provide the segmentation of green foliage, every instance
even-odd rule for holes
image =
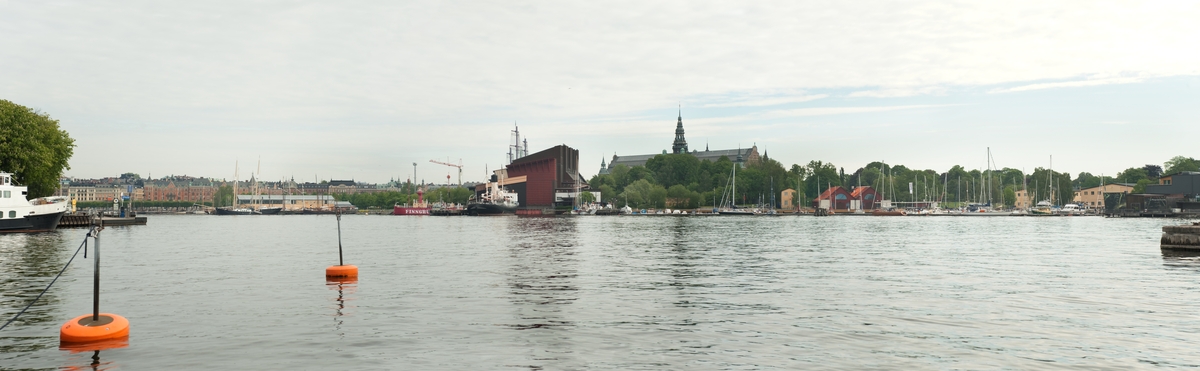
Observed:
[[[1016,195],[1017,185],[1009,185],[1004,188],[1003,195],[1003,201],[1004,205],[1013,206],[1016,204]]]
[[[1030,175],[1029,185],[1032,196],[1031,200],[1035,203],[1044,200],[1049,200],[1051,196],[1051,188],[1053,188],[1053,204],[1060,205],[1071,202],[1074,197],[1074,191],[1071,186],[1072,182],[1070,178],[1070,174],[1055,172],[1039,167]]]
[[[1185,171],[1200,171],[1200,161],[1189,157],[1180,156],[1176,156],[1164,163],[1165,170],[1164,174],[1172,174]]]
[[[702,201],[702,197],[701,193],[690,190],[686,187],[676,184],[666,190],[667,194],[666,197],[671,203],[670,207],[685,209],[694,209],[699,207]]]
[[[1095,187],[1101,185],[1101,178],[1091,174],[1087,172],[1081,172],[1076,178],[1073,184],[1075,188],[1079,189],[1083,189]]]
[[[1140,179],[1135,185],[1132,190],[1132,193],[1137,194],[1145,193],[1145,189],[1147,185],[1157,184],[1153,180],[1147,179]]]
[[[214,192],[213,203],[216,207],[232,206],[234,202],[235,198],[232,187],[228,185],[221,186]]]
[[[640,179],[625,187],[619,197],[629,205],[634,208],[664,208],[667,196],[666,189],[659,185],[650,183],[647,179]]]
[[[6,100],[0,100],[0,170],[12,173],[16,182],[27,186],[29,190],[28,198],[42,197],[52,195],[58,187],[58,182],[64,170],[70,168],[68,161],[72,156],[75,145],[74,140],[64,131],[59,128],[58,121],[45,114]]]
[[[1148,179],[1147,171],[1143,168],[1133,168],[1131,167],[1117,174],[1116,178],[1118,183],[1137,183],[1142,180]]]
[[[596,201],[596,197],[595,196],[592,192],[585,191],[580,194],[580,202],[587,203],[591,203]]]
[[[1014,167],[995,170],[968,170],[956,165],[942,174],[932,169],[919,170],[900,165],[890,165],[880,162],[872,162],[852,173],[847,173],[830,163],[814,160],[805,165],[793,164],[788,169],[778,162],[764,156],[762,162],[737,169],[736,203],[748,204],[775,199],[779,202],[779,192],[789,188],[797,190],[796,202],[804,204],[831,186],[873,186],[881,193],[880,198],[898,201],[939,201],[945,203],[990,202],[1012,206],[1015,202],[1015,192],[1028,189],[1035,202],[1051,198],[1049,192],[1053,187],[1055,204],[1071,203],[1075,189],[1114,183],[1154,183],[1148,176],[1146,167],[1129,168],[1114,177],[1099,177],[1083,171],[1074,181],[1070,175],[1039,168],[1029,175]],[[622,206],[627,202],[632,208],[664,207],[652,194],[661,188],[674,206],[677,199],[688,199],[687,206],[708,207],[725,191],[734,164],[726,157],[714,162],[700,161],[685,154],[664,154],[647,161],[647,165],[638,167],[616,166],[606,175],[596,175],[589,183],[602,192],[603,200]],[[1200,160],[1177,156],[1166,162],[1167,173],[1182,171],[1200,171]],[[913,191],[909,192],[909,183],[913,183]]]

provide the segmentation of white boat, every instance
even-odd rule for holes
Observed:
[[[1065,205],[1060,209],[1055,212],[1060,215],[1073,216],[1084,215],[1087,211],[1079,205],[1074,203]]]
[[[19,232],[42,232],[55,230],[61,218],[69,208],[68,197],[47,197],[27,200],[28,187],[16,185],[11,173],[0,172],[0,233]]]

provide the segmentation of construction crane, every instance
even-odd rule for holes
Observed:
[[[435,160],[430,160],[430,162],[447,166],[454,167],[458,168],[458,183],[461,188],[462,184],[461,179],[462,171],[461,158],[459,164],[454,164],[447,162],[443,162]]]

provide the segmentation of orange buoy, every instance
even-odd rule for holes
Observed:
[[[127,338],[129,334],[129,320],[119,315],[107,313],[100,313],[96,321],[93,314],[82,315],[65,322],[60,329],[60,341],[64,343],[87,343]]]
[[[354,265],[334,265],[326,268],[326,277],[358,277],[358,267]]]

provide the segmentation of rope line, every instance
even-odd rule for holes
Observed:
[[[92,236],[96,231],[95,227],[88,232],[80,246],[60,271],[44,290],[23,309],[19,312],[11,319],[1,326],[0,325],[0,330],[2,330],[12,323],[24,313],[44,295],[49,289],[65,271],[72,262],[75,257],[79,254],[80,250],[83,250],[86,258],[86,253],[87,239]]]

